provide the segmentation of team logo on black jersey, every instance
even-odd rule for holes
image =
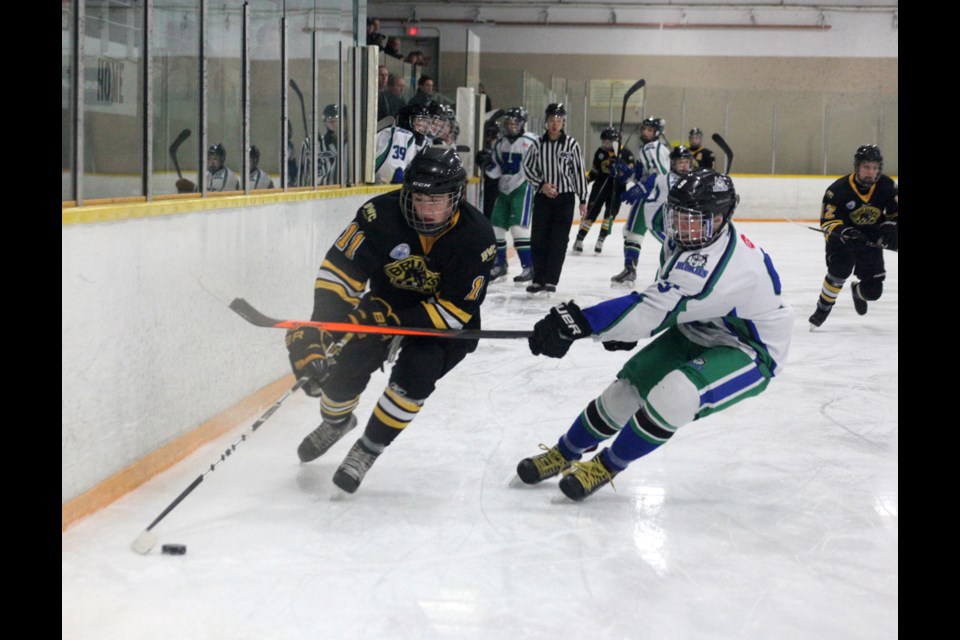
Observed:
[[[701,277],[707,277],[707,270],[704,268],[707,262],[707,257],[698,253],[690,254],[684,261],[678,263],[675,267],[681,270],[689,272]]]
[[[855,201],[850,200],[846,204],[846,208],[849,210],[853,210],[857,206]]]
[[[413,255],[384,265],[384,272],[388,277],[393,287],[430,294],[434,294],[440,282],[440,274],[428,270],[423,256]]]
[[[865,205],[851,212],[850,217],[851,221],[858,225],[870,225],[874,224],[878,221],[882,214],[881,210],[875,206]]]
[[[401,243],[392,249],[389,254],[393,259],[401,260],[409,256],[411,252],[410,246],[405,243]]]

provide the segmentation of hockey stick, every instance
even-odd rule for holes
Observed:
[[[391,126],[395,123],[395,118],[392,116],[386,116],[377,122],[376,129],[378,133],[383,130]]]
[[[142,555],[146,554],[156,545],[157,535],[151,530],[161,521],[195,489],[203,481],[205,476],[212,472],[235,451],[238,445],[253,434],[282,404],[285,400],[306,384],[310,379],[307,375],[298,379],[294,385],[281,397],[246,431],[241,435],[240,439],[229,446],[220,456],[218,460],[211,464],[207,470],[202,473],[164,509],[132,543],[131,548],[136,552]]]
[[[178,178],[182,180],[183,178],[182,172],[177,159],[177,152],[179,148],[183,143],[191,134],[191,129],[184,129],[171,144],[169,148],[169,154],[178,174]]]
[[[291,78],[289,82],[291,87],[299,97],[301,108],[303,124],[305,131],[305,137],[310,138],[310,130],[308,127],[305,105],[304,95],[295,81]]]
[[[250,323],[260,327],[287,329],[308,326],[336,333],[352,333],[431,337],[454,339],[508,339],[527,338],[533,335],[533,331],[489,330],[447,330],[427,328],[392,327],[373,325],[364,325],[341,322],[326,322],[274,319],[263,314],[242,298],[235,298],[228,306]]]
[[[624,94],[621,113],[621,117],[618,130],[617,144],[614,146],[615,152],[613,162],[618,163],[620,160],[620,154],[622,147],[620,143],[623,139],[622,134],[626,111],[628,102],[631,96],[644,87],[646,83],[645,79],[640,79],[629,88]],[[616,193],[617,191],[615,181],[611,186],[610,200],[608,206],[607,217],[611,216],[614,221],[618,212],[614,210]],[[605,187],[606,182],[601,186],[600,191]],[[606,180],[610,180],[610,174]]]
[[[729,175],[734,157],[732,150],[722,136],[718,133],[712,134],[712,139],[720,148],[726,156],[726,165],[725,174]]]

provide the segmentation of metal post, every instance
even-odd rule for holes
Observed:
[[[284,1],[282,9],[283,13],[280,23],[281,69],[281,89],[280,93],[281,99],[281,117],[280,124],[281,146],[281,164],[280,173],[283,191],[288,191],[291,178],[289,174],[289,135],[290,125],[288,113],[289,72],[288,59],[286,6]]]
[[[772,137],[771,152],[772,156],[771,161],[771,174],[776,174],[776,153],[777,131],[777,118],[778,112],[777,103],[775,102],[773,106],[772,127]]]
[[[829,110],[829,106],[825,100],[823,108],[823,119],[822,142],[822,169],[821,174],[826,175],[827,173],[828,145],[828,132]]]
[[[152,24],[153,0],[144,0],[142,54],[143,58],[142,89],[143,109],[144,119],[142,125],[142,151],[143,155],[142,172],[142,193],[148,202],[152,201],[153,165],[153,117],[154,113],[153,102],[153,69],[151,52],[152,42]]]
[[[83,204],[83,176],[84,118],[83,114],[84,106],[84,66],[83,62],[84,50],[83,44],[85,33],[85,5],[84,0],[74,0],[72,62],[73,84],[72,88],[73,116],[72,181],[72,189],[75,202],[78,207]]]
[[[242,6],[241,45],[241,100],[242,130],[241,134],[242,160],[241,164],[242,178],[241,185],[243,190],[248,193],[252,190],[249,182],[250,164],[249,152],[250,144],[250,108],[249,27],[250,11],[249,2],[244,2]]]
[[[205,33],[207,22],[207,0],[199,0],[199,52],[200,56],[199,63],[199,98],[200,118],[199,127],[200,131],[199,140],[198,159],[199,175],[202,197],[207,196],[207,181],[205,172],[206,162],[206,150],[208,146],[207,117],[207,58]]]

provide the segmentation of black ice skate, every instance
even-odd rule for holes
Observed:
[[[865,315],[868,310],[868,304],[867,300],[863,298],[860,292],[861,282],[854,282],[851,289],[855,310],[858,315]]]
[[[357,426],[357,418],[351,414],[348,420],[341,424],[333,424],[324,420],[315,430],[305,437],[299,446],[297,452],[301,462],[309,462],[321,456],[349,431]]]
[[[379,454],[369,452],[359,439],[350,450],[333,477],[333,481],[336,486],[347,493],[355,493],[367,472],[376,460]]]
[[[811,327],[811,331],[815,328],[820,327],[828,316],[832,308],[833,307],[824,308],[818,305],[814,313],[810,316],[809,321]]]
[[[578,254],[582,253],[583,249],[583,241],[580,239],[576,239],[573,245],[572,250],[573,254]]]
[[[533,485],[558,475],[572,465],[572,461],[566,459],[560,452],[557,446],[549,448],[542,444],[540,446],[544,453],[528,458],[523,459],[517,466],[517,474],[524,483]]]
[[[595,245],[594,250],[595,254],[600,254],[602,251],[605,237],[599,237]]]
[[[561,491],[569,498],[575,501],[581,501],[612,481],[617,473],[610,470],[602,463],[600,453],[590,461],[574,463],[570,469],[566,471],[559,484]]]
[[[505,278],[508,272],[508,268],[506,264],[500,265],[495,265],[491,270],[489,278],[489,282],[493,283]]]

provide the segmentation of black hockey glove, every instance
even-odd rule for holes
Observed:
[[[606,341],[602,342],[603,348],[609,351],[631,350],[637,346],[638,342],[636,341],[631,342],[617,341]]]
[[[592,335],[592,330],[586,318],[574,302],[570,301],[552,308],[547,316],[536,323],[532,336],[527,339],[532,355],[543,355],[555,358],[562,358],[568,352],[573,340],[587,337]]]
[[[880,244],[885,248],[894,251],[898,251],[898,222],[890,221],[885,221],[880,226]]]
[[[356,309],[347,315],[354,324],[376,325],[386,327],[400,325],[400,321],[389,303],[377,296],[369,295],[362,298]],[[383,340],[392,339],[392,335],[381,335]],[[364,338],[367,334],[359,334],[359,338]]]
[[[176,187],[178,193],[190,193],[195,192],[196,188],[196,184],[186,178],[181,178],[176,181]]]
[[[840,241],[851,248],[859,248],[864,246],[867,244],[868,240],[864,234],[859,229],[852,227],[845,227],[840,234]]]
[[[286,344],[289,354],[290,361],[294,375],[298,377],[308,376],[310,380],[303,388],[306,393],[313,397],[319,397],[322,392],[322,386],[331,375],[331,368],[335,363],[334,356],[339,353],[340,345],[336,344],[331,334],[313,327],[300,327],[295,329],[289,329],[286,334]]]
[[[492,163],[492,159],[493,157],[491,151],[487,150],[482,150],[476,153],[476,162],[481,168],[485,168]]]

